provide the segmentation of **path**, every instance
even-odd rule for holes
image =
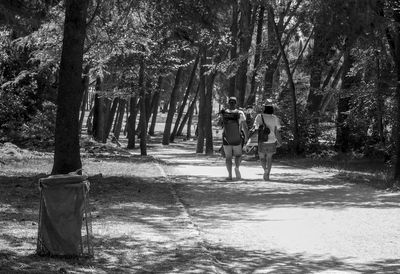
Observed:
[[[262,173],[257,162],[244,162],[241,169],[243,181],[225,182],[226,172],[222,158],[193,154],[194,148],[182,143],[164,147],[160,146],[152,148],[153,153],[168,163],[166,169],[175,190],[186,209],[191,220],[198,231],[206,249],[213,257],[220,272],[233,273],[400,273],[400,214],[399,193],[390,193],[343,181],[334,173],[323,172],[280,164],[274,164],[270,182],[261,181]]]

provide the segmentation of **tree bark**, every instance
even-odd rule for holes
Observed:
[[[184,95],[178,114],[176,119],[174,128],[170,136],[170,142],[174,142],[174,139],[177,133],[178,128],[183,114],[183,112],[186,106],[189,95],[190,94],[192,90],[193,84],[196,74],[197,67],[199,60],[199,54],[198,54],[195,60],[191,73],[185,94]]]
[[[171,93],[170,102],[166,121],[163,135],[163,139],[162,144],[164,145],[168,145],[169,143],[170,136],[173,119],[176,109],[177,100],[180,84],[182,72],[182,67],[179,67],[177,72],[176,75],[174,86]]]
[[[199,103],[198,122],[197,126],[198,136],[197,140],[196,153],[203,153],[204,151],[204,144],[205,132],[204,128],[206,117],[206,112],[205,108],[206,102],[206,74],[205,76],[206,68],[205,69],[206,61],[206,55],[207,53],[205,47],[201,48],[200,71],[199,95]]]
[[[256,81],[255,81],[257,73],[257,69],[260,62],[260,52],[261,48],[260,48],[262,40],[262,35],[264,19],[265,7],[266,6],[262,5],[260,7],[258,18],[257,30],[256,43],[256,51],[254,59],[254,63],[252,75],[251,80],[250,93],[246,103],[247,106],[251,106],[255,104],[256,92]]]
[[[140,102],[139,100],[140,106],[140,122],[139,124],[141,125],[140,130],[140,149],[142,157],[147,155],[147,124],[146,97],[146,93],[144,76],[145,68],[145,62],[143,56],[140,60],[139,79],[139,83],[138,83],[140,94]]]
[[[160,91],[163,79],[163,77],[161,76],[159,76],[157,85],[157,89],[155,91],[153,95],[152,104],[152,117],[151,124],[149,130],[149,134],[150,136],[154,136],[155,132],[155,129],[156,121],[158,113],[160,97]]]
[[[93,135],[94,139],[98,142],[105,142],[105,129],[107,118],[107,102],[105,97],[99,94],[102,90],[102,81],[99,76],[96,81],[96,93],[94,103],[93,127]]]
[[[382,72],[380,58],[379,54],[376,54],[376,82],[375,86],[376,104],[376,111],[375,115],[376,123],[376,127],[377,135],[381,144],[384,144],[385,141],[384,134],[383,118],[384,114],[384,100],[382,94],[382,90],[383,88],[381,83],[382,79]]]
[[[117,111],[118,115],[117,116],[115,125],[113,131],[113,133],[116,139],[119,140],[120,135],[122,127],[123,120],[125,112],[126,104],[126,100],[121,98],[119,98],[118,110]]]
[[[212,123],[212,99],[214,82],[217,72],[213,72],[212,74],[207,77],[207,86],[205,98],[205,122],[204,126],[205,140],[206,144],[205,151],[206,155],[213,155],[213,144]]]
[[[339,148],[343,152],[347,152],[349,148],[349,141],[350,129],[346,122],[347,118],[349,114],[350,106],[350,97],[347,93],[346,90],[350,88],[351,84],[351,81],[347,75],[351,67],[352,63],[351,56],[350,57],[351,44],[347,39],[345,46],[344,60],[343,65],[342,80],[341,89],[339,95],[337,111],[337,123],[336,142],[335,146]]]
[[[322,102],[321,108],[319,112],[321,113],[325,113],[326,110],[332,99],[334,95],[334,92],[329,92],[325,97]],[[343,71],[343,64],[342,64],[336,74],[330,86],[331,89],[336,89],[338,85],[340,79],[341,79]]]
[[[267,18],[267,47],[264,58],[267,63],[267,67],[265,72],[264,81],[264,90],[263,95],[264,99],[273,97],[274,75],[277,69],[278,63],[280,58],[277,58],[279,47],[277,44],[277,39],[274,28],[275,21],[274,16],[268,13]],[[272,8],[270,3],[266,5],[268,9]]]
[[[237,47],[238,25],[238,5],[237,0],[233,0],[235,1],[232,1],[232,21],[230,30],[231,32],[231,42],[230,55],[230,59],[232,62],[236,62],[237,54]],[[228,96],[230,97],[235,96],[236,92],[236,77],[237,76],[233,75],[229,78],[228,91]]]
[[[54,162],[51,174],[64,174],[81,169],[82,165],[80,156],[79,133],[79,110],[83,91],[82,78],[83,51],[86,32],[86,21],[88,4],[88,0],[66,0],[65,5],[66,9],[65,16],[63,40],[60,67],[59,82],[59,86],[57,98],[57,107],[55,137],[55,143]]]
[[[82,128],[85,115],[86,111],[86,106],[88,101],[89,93],[89,75],[90,66],[88,65],[86,65],[84,69],[83,74],[84,74],[82,79],[83,85],[83,98],[81,104],[80,116],[79,123],[80,133],[82,132]]]
[[[105,131],[105,139],[107,139],[111,131],[112,126],[114,121],[116,111],[118,106],[119,98],[114,98],[111,108],[108,115],[107,120]]]
[[[136,133],[135,130],[136,126],[137,104],[137,96],[135,95],[130,98],[129,107],[129,115],[127,121],[127,138],[128,140],[127,149],[134,149],[135,147],[135,137]]]
[[[194,98],[188,111],[187,115],[185,115],[186,121],[184,118],[183,126],[186,122],[187,119],[187,127],[186,138],[189,139],[191,138],[191,131],[192,123],[194,112],[195,107],[197,99],[197,93],[195,97],[196,98]],[[183,128],[182,129],[183,131]]]
[[[252,35],[251,22],[251,5],[248,0],[240,0],[240,18],[239,23],[240,29],[239,42],[240,53],[241,59],[236,77],[237,92],[238,104],[241,108],[244,106],[247,87],[248,58],[247,57],[251,44]]]
[[[198,84],[196,91],[196,93],[181,123],[179,127],[177,132],[177,136],[182,136],[183,129],[185,125],[190,117],[190,111],[192,116],[193,115],[196,104],[197,98],[198,97],[200,84]]]
[[[394,178],[398,186],[400,182],[400,36],[398,33],[397,35],[397,46],[396,50],[397,54],[396,63],[396,68],[397,72],[396,74],[397,78],[396,95],[395,93],[396,103],[397,116],[396,119],[396,128],[394,133],[394,137],[396,150],[396,158],[395,167]]]
[[[330,49],[333,43],[335,38],[332,34],[328,32],[332,24],[329,17],[326,15],[331,13],[327,10],[326,5],[322,5],[321,10],[317,13],[314,28],[314,37],[313,52],[311,58],[310,86],[309,94],[307,100],[307,109],[309,113],[315,117],[319,116],[318,112],[320,108],[323,95],[321,91],[321,87],[322,75],[326,59]]]
[[[289,80],[289,87],[291,92],[292,102],[293,133],[294,143],[293,143],[295,151],[298,155],[301,151],[300,144],[300,137],[298,125],[297,102],[295,86],[294,84],[293,77],[290,67],[290,65],[280,38],[278,27],[274,21],[274,28],[276,37],[279,38],[277,41],[278,44],[281,52],[281,54],[285,64],[285,69]],[[271,6],[269,8],[269,14],[273,19],[274,17],[274,12]]]
[[[146,105],[146,131],[148,128],[148,124],[151,116],[152,110],[152,84],[151,79],[147,79],[146,84],[145,96],[146,100],[145,99]]]

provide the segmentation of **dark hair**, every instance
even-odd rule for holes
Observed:
[[[267,114],[273,114],[274,112],[274,107],[270,105],[266,105],[264,108],[264,113]]]

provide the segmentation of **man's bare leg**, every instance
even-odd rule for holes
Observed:
[[[241,179],[241,174],[239,170],[240,165],[241,161],[241,156],[235,156],[235,171],[236,179]]]
[[[232,159],[233,158],[229,157],[230,158],[226,157],[226,166],[228,173],[228,178],[227,178],[228,180],[232,180]]]

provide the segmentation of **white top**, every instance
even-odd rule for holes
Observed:
[[[273,143],[277,142],[277,139],[275,133],[275,128],[280,131],[281,125],[278,117],[272,114],[268,114],[262,113],[264,114],[258,114],[255,119],[254,124],[254,129],[258,129],[261,124],[262,126],[263,122],[261,116],[262,115],[264,119],[265,124],[269,127],[270,131],[270,133],[268,137],[268,141],[265,143]]]

